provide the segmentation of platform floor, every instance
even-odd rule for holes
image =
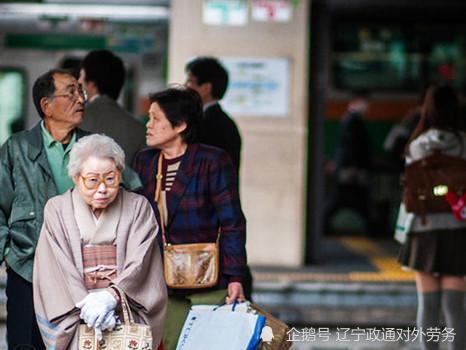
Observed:
[[[253,266],[254,280],[258,282],[287,282],[291,283],[300,282],[404,282],[413,283],[413,274],[402,270],[396,259],[400,245],[392,239],[371,239],[363,237],[340,237],[322,240],[321,255],[316,264],[300,268],[287,268],[268,266]]]
[[[317,264],[298,268],[290,268],[267,266],[251,266],[254,282],[253,301],[276,314],[290,324],[302,325],[306,327],[315,325],[340,326],[414,326],[417,300],[413,273],[402,270],[396,259],[400,245],[391,239],[371,239],[363,237],[339,237],[322,240],[321,256]]]
[[[298,268],[288,268],[268,266],[252,266],[254,285],[253,301],[274,314],[295,328],[295,338],[291,350],[420,350],[419,340],[402,341],[351,337],[344,339],[345,332],[361,334],[363,328],[367,335],[373,329],[401,332],[414,327],[417,302],[416,290],[413,273],[402,270],[396,260],[400,245],[392,239],[371,239],[364,237],[337,237],[323,240],[320,259],[315,265]],[[448,346],[448,342],[440,342],[440,349],[445,350]],[[322,337],[322,329],[329,331],[329,338]]]

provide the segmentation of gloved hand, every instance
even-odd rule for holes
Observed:
[[[102,331],[109,330],[113,330],[116,324],[115,310],[110,310],[107,314],[104,319],[104,320],[100,326],[101,327],[95,328],[95,330],[96,336],[99,341],[103,339]]]
[[[102,331],[107,330],[112,330],[114,329],[116,325],[116,321],[115,312],[116,311],[112,310],[108,312],[100,326],[100,327]]]
[[[95,328],[95,334],[99,342],[100,341],[103,339],[102,330],[99,328]]]
[[[108,312],[114,310],[116,306],[117,302],[115,298],[108,291],[104,290],[98,292],[90,293],[82,300],[75,305],[81,309],[80,317],[84,320],[89,327],[97,328],[101,328],[102,323],[106,317]]]

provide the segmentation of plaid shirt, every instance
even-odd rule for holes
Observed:
[[[221,227],[220,244],[220,274],[217,288],[226,288],[228,283],[236,281],[242,282],[246,263],[245,237],[246,223],[239,199],[236,171],[228,155],[223,150],[198,143],[189,145],[182,159],[173,185],[167,196],[168,218],[166,227],[167,241],[174,244],[215,242],[218,232],[218,228]],[[160,225],[160,215],[154,198],[156,183],[157,163],[160,150],[150,148],[142,150],[136,155],[133,165],[134,170],[138,173],[143,184],[143,194],[149,199]],[[159,244],[162,240],[161,235],[158,235]]]

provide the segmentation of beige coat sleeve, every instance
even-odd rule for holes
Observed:
[[[150,204],[144,197],[138,195],[125,193],[135,200],[123,200],[123,212],[130,209],[125,206],[130,205],[135,214],[126,239],[126,248],[118,276],[113,282],[125,292],[129,299],[132,310],[150,326],[152,330],[154,349],[159,344],[162,338],[167,302],[167,290],[163,275],[163,271],[160,251],[156,237],[158,230],[158,226]]]

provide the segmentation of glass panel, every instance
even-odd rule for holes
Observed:
[[[456,26],[392,24],[381,25],[377,24],[363,25],[344,22],[337,24],[333,41],[333,83],[336,88],[346,90],[352,90],[361,88],[381,90],[394,90],[417,91],[427,82],[432,80],[449,82],[457,88],[461,88],[465,82],[466,32],[463,27]]]
[[[16,69],[2,68],[0,66],[0,144],[3,144],[12,133],[23,129],[25,104],[25,90],[26,78],[24,73]]]

